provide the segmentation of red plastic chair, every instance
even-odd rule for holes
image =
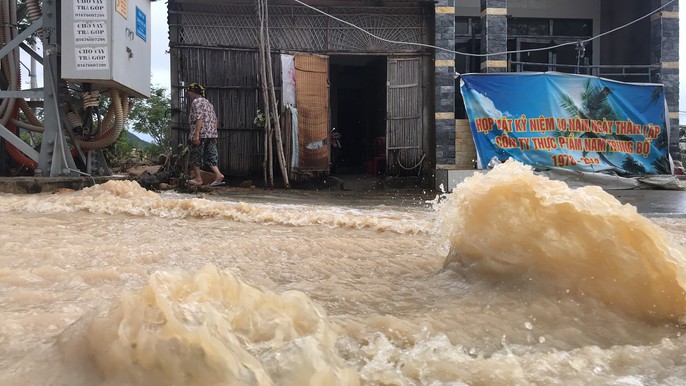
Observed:
[[[386,137],[375,137],[373,140],[373,157],[371,163],[371,170],[372,174],[385,173],[386,167]]]

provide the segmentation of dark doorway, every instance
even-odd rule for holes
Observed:
[[[386,136],[386,56],[335,55],[329,57],[331,125],[340,135],[341,150],[337,162],[332,168],[333,174],[375,173],[380,170],[372,165],[374,157],[374,139]]]

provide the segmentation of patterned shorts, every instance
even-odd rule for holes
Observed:
[[[196,166],[202,167],[203,165],[210,166],[218,166],[218,161],[217,138],[200,138],[200,145],[196,145],[191,142],[190,145],[190,155],[189,162],[191,167]]]

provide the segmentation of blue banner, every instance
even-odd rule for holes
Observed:
[[[595,77],[557,73],[501,73],[497,74],[468,74],[460,76],[460,87],[480,161],[484,165],[495,157],[502,161],[511,158],[536,167],[554,167],[589,172],[612,170],[630,175],[671,174],[671,163],[668,151],[667,112],[663,85],[623,83]]]

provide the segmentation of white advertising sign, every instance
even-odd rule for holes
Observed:
[[[98,44],[102,44],[106,45],[108,43],[107,38],[107,25],[105,21],[79,21],[74,23],[74,28],[75,44],[78,45],[90,44],[88,45]]]
[[[107,0],[74,0],[74,20],[107,20]]]
[[[80,47],[76,48],[76,68],[80,70],[104,70],[109,69],[109,51],[107,46],[100,46],[98,47]]]

